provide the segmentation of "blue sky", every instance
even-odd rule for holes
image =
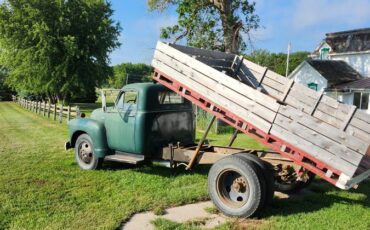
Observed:
[[[256,0],[257,14],[260,16],[262,28],[252,33],[252,37],[254,42],[254,49],[266,49],[273,52],[286,52],[287,44],[291,42],[293,51],[305,50],[310,51],[314,50],[321,40],[325,37],[325,33],[360,28],[370,27],[370,0]],[[150,63],[156,42],[159,38],[159,31],[161,27],[176,24],[177,16],[173,9],[161,13],[155,12],[149,12],[146,4],[146,0],[111,0],[115,12],[113,18],[120,23],[123,29],[120,38],[122,45],[119,49],[115,50],[110,56],[112,65],[124,62],[141,63]]]

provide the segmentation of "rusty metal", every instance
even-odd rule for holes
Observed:
[[[240,153],[246,151],[241,148],[234,148],[218,146],[207,146],[203,145],[200,149],[198,156],[196,159],[195,163],[200,164],[212,164],[221,159],[232,154]],[[178,146],[173,149],[173,161],[176,163],[188,163],[191,159],[197,146],[183,147]],[[165,160],[171,160],[171,151],[170,147],[166,147],[162,149],[161,153],[158,157],[158,159]]]
[[[249,186],[246,179],[238,172],[232,169],[226,169],[221,172],[218,176],[216,180],[216,188],[217,194],[221,201],[226,205],[232,208],[239,208],[246,204],[250,197],[250,193]]]
[[[213,116],[208,125],[206,130],[198,144],[198,145],[189,163],[186,168],[186,170],[190,170],[192,167],[197,157],[204,142],[214,122],[216,118],[216,116]]]
[[[231,138],[229,142],[228,146],[231,147],[236,139],[239,132],[238,128],[237,130],[236,128],[232,136],[231,137]]]

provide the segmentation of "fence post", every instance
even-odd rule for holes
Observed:
[[[39,102],[37,101],[35,105],[35,113],[38,114],[38,110]]]
[[[63,105],[60,105],[59,118],[59,123],[62,123],[63,111]]]
[[[68,105],[67,112],[67,123],[70,119],[71,108],[70,105]]]
[[[51,104],[51,102],[49,102],[48,105],[48,110],[47,117],[50,118]]]
[[[44,101],[43,104],[43,115],[45,118],[46,110],[45,112],[46,108],[46,101]]]
[[[80,117],[81,114],[79,106],[76,106],[76,117]]]
[[[56,102],[54,105],[53,118],[54,122],[56,120],[57,106]]]
[[[41,100],[39,103],[38,115],[39,114],[41,114],[42,104]]]

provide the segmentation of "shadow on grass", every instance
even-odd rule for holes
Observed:
[[[331,206],[336,203],[347,204],[361,205],[365,207],[370,207],[370,197],[369,193],[370,189],[370,182],[365,182],[361,185],[359,189],[343,192],[343,191],[324,181],[316,181],[306,190],[304,190],[299,193],[293,195],[288,198],[278,199],[280,198],[275,198],[270,206],[263,210],[259,217],[260,218],[265,218],[278,215],[283,216],[287,216],[295,214],[304,213],[314,212],[324,208],[332,207]],[[357,198],[350,198],[354,196],[358,195]]]
[[[289,196],[289,198],[274,198],[272,204],[262,211],[258,218],[267,218],[273,216],[287,216],[295,214],[314,212],[331,206],[336,203],[361,205],[365,207],[370,207],[370,197],[369,193],[370,189],[370,181],[363,182],[357,190],[343,191],[330,184],[325,181],[318,179],[307,189]],[[197,174],[204,175],[208,174],[210,166],[201,165],[195,166],[191,171],[185,170],[185,166],[182,165],[175,169],[168,168],[154,164],[149,164],[137,166],[113,162],[104,162],[103,170],[121,170],[132,169],[138,172],[147,174],[156,175],[167,178],[176,176]]]
[[[147,174],[156,175],[164,177],[171,177],[183,175],[187,174],[188,175],[196,174],[207,175],[210,168],[210,166],[202,165],[195,166],[192,170],[186,170],[184,165],[180,165],[176,168],[175,169],[167,168],[167,167],[156,164],[148,163],[140,165],[124,164],[125,163],[115,162],[111,162],[107,161],[106,163],[105,161],[101,170],[111,171],[131,169],[135,170],[135,171]]]

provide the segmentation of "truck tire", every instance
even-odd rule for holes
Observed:
[[[264,161],[255,155],[250,153],[244,152],[246,153],[239,153],[235,155],[249,160],[256,164],[256,166],[260,168],[262,172],[262,174],[266,183],[266,196],[264,201],[265,201],[261,208],[265,208],[266,206],[271,204],[274,196],[275,188],[275,183],[273,170],[273,166],[268,162]]]
[[[103,160],[102,158],[98,158],[94,153],[93,143],[89,135],[85,134],[82,134],[77,138],[75,146],[75,158],[77,163],[81,169],[86,170],[93,170],[98,169],[101,167]]]
[[[303,189],[309,186],[313,181],[315,177],[315,174],[311,172],[307,172],[307,177],[309,178],[305,181],[298,181],[298,180],[292,183],[285,183],[279,182],[275,180],[275,189],[280,192],[290,194],[297,193]]]
[[[228,216],[235,217],[250,217],[256,215],[264,202],[265,196],[265,182],[260,170],[255,165],[253,162],[245,158],[238,156],[228,156],[216,162],[211,168],[208,177],[208,189],[211,199],[217,208],[223,213]]]

